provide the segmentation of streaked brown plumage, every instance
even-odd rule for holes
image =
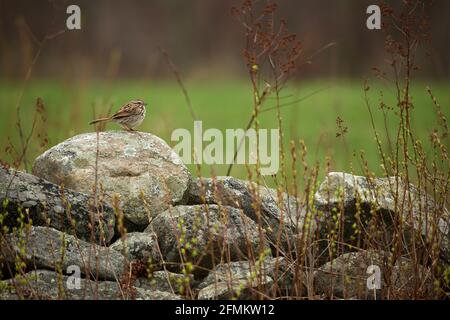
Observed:
[[[124,105],[114,114],[110,117],[100,118],[92,121],[88,124],[95,124],[101,122],[112,121],[121,124],[122,128],[128,131],[134,131],[134,128],[140,125],[144,119],[146,114],[146,103],[141,100],[132,100]]]

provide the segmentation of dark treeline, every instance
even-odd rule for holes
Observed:
[[[232,16],[230,10],[233,5],[238,5],[240,1],[204,0],[187,1],[175,0],[79,0],[75,1],[55,0],[0,0],[0,77],[9,79],[23,77],[32,61],[40,39],[65,28],[67,5],[79,4],[82,14],[82,29],[78,31],[69,31],[46,44],[39,59],[35,72],[39,76],[88,77],[112,77],[116,76],[139,77],[164,77],[170,73],[158,48],[165,48],[182,72],[191,76],[240,76],[244,73],[242,54],[244,43],[243,28]],[[331,42],[337,43],[316,55],[312,63],[299,68],[301,76],[353,76],[360,77],[368,74],[372,66],[383,65],[385,58],[383,51],[383,37],[381,31],[369,31],[365,26],[367,6],[378,2],[370,0],[281,0],[279,4],[278,16],[285,18],[291,31],[297,34],[303,45],[303,60]],[[433,41],[422,67],[422,76],[444,78],[450,75],[450,31],[448,15],[450,11],[450,0],[436,0],[430,12],[431,33]]]

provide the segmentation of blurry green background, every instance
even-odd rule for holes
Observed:
[[[0,0],[0,134],[1,160],[11,161],[4,151],[10,140],[17,147],[19,140],[16,124],[18,104],[26,134],[30,130],[37,96],[44,100],[46,124],[39,124],[38,132],[48,132],[49,145],[43,149],[36,138],[31,139],[29,154],[31,160],[47,148],[77,134],[94,130],[88,123],[96,114],[105,114],[111,106],[113,112],[130,99],[140,98],[149,103],[147,118],[139,130],[150,132],[161,137],[171,145],[170,136],[175,128],[186,128],[193,133],[193,123],[182,92],[159,50],[163,48],[170,54],[179,71],[191,98],[194,110],[205,128],[245,128],[252,113],[252,94],[242,56],[244,42],[243,29],[229,13],[234,1],[71,1],[22,1]],[[279,15],[285,17],[291,31],[298,34],[304,49],[300,62],[327,44],[337,43],[315,56],[311,64],[302,65],[282,94],[284,104],[314,93],[306,99],[282,109],[285,146],[289,151],[289,140],[304,140],[308,148],[308,160],[311,164],[317,161],[324,165],[329,155],[333,171],[361,171],[361,162],[353,154],[364,150],[370,169],[380,174],[377,149],[364,99],[363,80],[370,77],[370,97],[379,131],[384,132],[384,118],[378,107],[382,90],[385,103],[394,107],[394,89],[391,85],[372,79],[372,66],[386,67],[382,33],[365,29],[365,9],[372,1],[306,1],[280,1]],[[433,42],[426,54],[419,55],[421,68],[411,90],[414,105],[413,124],[417,136],[428,146],[428,136],[437,125],[434,106],[425,88],[430,86],[448,118],[450,101],[449,22],[445,15],[450,10],[450,1],[437,1],[431,12],[431,30]],[[23,82],[38,49],[37,39],[65,28],[65,9],[70,4],[79,4],[82,11],[82,31],[68,31],[45,44],[35,64],[29,82]],[[276,110],[261,114],[260,128],[277,128]],[[227,165],[203,166],[202,175],[226,174]],[[399,120],[390,111],[385,122],[393,135]],[[343,137],[336,137],[338,116],[349,130]],[[244,178],[247,174],[244,166],[235,166],[232,175]],[[116,124],[107,124],[107,130],[120,130]],[[264,106],[274,106],[270,98]],[[387,147],[387,140],[382,133],[383,144]]]

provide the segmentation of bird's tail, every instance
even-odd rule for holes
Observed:
[[[105,118],[101,118],[94,120],[90,122],[89,121],[89,125],[95,124],[98,123],[108,121],[112,119],[109,117]]]

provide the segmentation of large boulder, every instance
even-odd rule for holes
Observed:
[[[80,192],[91,193],[95,186],[96,179],[98,183],[98,194],[103,193],[112,204],[116,195],[120,200],[120,204],[124,214],[128,231],[141,231],[148,225],[151,218],[164,211],[171,205],[181,200],[190,180],[190,173],[179,157],[162,139],[149,133],[120,131],[113,132],[88,133],[75,136],[49,149],[35,160],[33,167],[33,174],[57,184],[62,184],[66,187]]]
[[[432,274],[429,269],[421,266],[409,259],[402,257],[395,259],[389,253],[373,251],[362,251],[356,252],[346,253],[327,263],[321,267],[315,272],[314,279],[317,294],[324,295],[329,298],[354,299],[404,299],[408,297],[409,299],[428,298],[436,294],[434,290]],[[379,278],[375,275],[379,271]]]
[[[3,217],[2,225],[7,227],[11,230],[22,222],[27,223],[31,221],[35,226],[49,226],[73,235],[87,241],[94,241],[98,243],[108,243],[114,235],[115,216],[111,207],[99,201],[97,207],[93,198],[85,194],[62,188],[50,182],[22,172],[10,169],[6,169],[0,166],[0,204],[2,204],[1,212]]]
[[[338,222],[343,221],[343,241],[349,244],[369,247],[375,243],[388,252],[395,238],[401,238],[403,242],[404,250],[412,254],[417,254],[419,249],[429,253],[433,251],[436,243],[444,260],[450,261],[450,214],[442,204],[438,205],[430,195],[411,184],[407,184],[401,179],[396,177],[382,178],[368,178],[340,172],[330,172],[318,189],[314,198],[316,208],[323,213],[321,231],[322,235],[331,234]],[[403,232],[399,237],[397,232]],[[414,240],[416,245],[411,245]]]
[[[302,206],[295,198],[284,193],[279,194],[276,190],[261,186],[253,182],[246,181],[226,176],[220,176],[215,178],[199,178],[192,181],[185,195],[183,202],[189,205],[204,204],[217,204],[229,206],[236,208],[242,209],[245,214],[263,227],[270,242],[279,249],[282,248],[292,248],[296,245],[295,235],[305,233],[307,240],[310,234],[315,231],[315,222]]]
[[[257,255],[261,251],[267,249],[262,231],[258,230],[258,226],[240,210],[232,207],[213,205],[197,205],[193,206],[177,206],[169,209],[157,216],[144,232],[156,232],[160,249],[165,261],[177,264],[181,262],[190,262],[195,267],[195,272],[203,273],[212,267],[214,263],[218,263],[224,258],[235,260],[243,260],[252,252]]]
[[[56,270],[60,267],[63,272],[72,272],[67,268],[71,266],[79,267],[81,273],[95,279],[108,280],[120,280],[123,275],[126,274],[126,261],[122,254],[109,248],[89,243],[49,227],[32,226],[17,232],[6,234],[0,243],[0,259],[13,266],[23,265],[32,269],[40,268],[45,269]]]
[[[20,299],[33,300],[56,300],[54,299],[63,300],[180,300],[179,296],[165,292],[154,290],[146,290],[142,288],[132,287],[124,288],[119,282],[109,281],[97,281],[81,278],[79,280],[79,288],[76,287],[76,281],[68,276],[47,270],[36,270],[14,278],[0,282],[0,300],[16,300]]]

